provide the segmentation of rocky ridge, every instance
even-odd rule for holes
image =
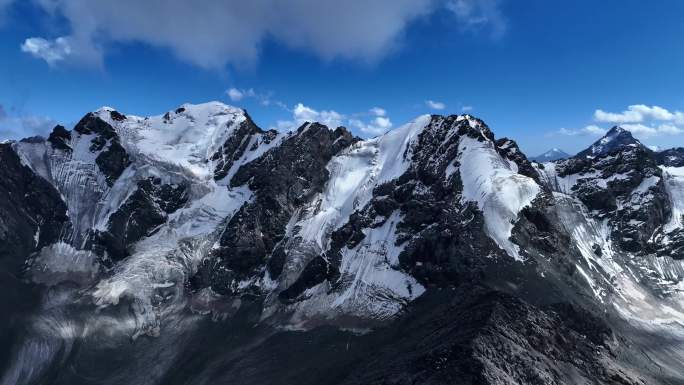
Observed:
[[[156,117],[137,117],[106,108],[88,114],[70,131],[58,125],[47,139],[36,138],[0,146],[7,183],[0,186],[12,204],[0,207],[1,215],[26,230],[0,232],[12,261],[11,274],[18,276],[24,259],[55,262],[30,265],[26,277],[50,291],[59,290],[76,299],[59,314],[85,314],[67,322],[94,331],[105,314],[123,309],[127,314],[121,333],[130,337],[154,336],[160,344],[175,335],[166,325],[190,321],[182,314],[212,314],[214,319],[232,319],[248,309],[257,309],[250,320],[268,328],[304,330],[303,337],[323,324],[355,329],[380,328],[366,340],[382,339],[384,348],[366,362],[370,370],[345,376],[347,383],[375,383],[390,374],[399,383],[441,383],[459,379],[468,383],[567,383],[581,377],[596,384],[673,382],[673,366],[657,350],[650,353],[655,364],[641,362],[629,347],[631,335],[654,319],[677,321],[683,303],[677,288],[682,279],[684,173],[680,169],[678,149],[655,154],[618,126],[576,157],[542,164],[530,162],[512,139],[497,139],[483,121],[468,115],[423,116],[380,137],[361,141],[344,129],[308,123],[289,133],[261,130],[243,110],[217,103],[185,105]],[[395,344],[382,337],[396,332],[409,333]],[[424,334],[425,343],[419,351],[406,351]],[[513,354],[517,363],[512,369],[501,362]],[[572,347],[576,348],[565,364],[556,365]],[[23,370],[14,362],[5,378]],[[55,316],[37,308],[42,320]],[[452,333],[449,325],[464,327],[462,333]],[[391,357],[400,351],[404,359],[393,363]],[[68,285],[68,272],[81,272]],[[29,191],[39,199],[22,200]],[[414,306],[423,297],[430,306]],[[664,373],[653,377],[654,365]],[[94,342],[85,336],[82,345]]]

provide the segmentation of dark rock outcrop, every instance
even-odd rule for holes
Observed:
[[[226,177],[234,162],[241,158],[247,149],[254,135],[260,134],[264,134],[264,143],[269,143],[276,135],[276,131],[271,131],[264,133],[252,120],[246,113],[246,118],[238,127],[218,151],[212,155],[211,160],[217,161],[214,173],[214,180],[220,180]]]
[[[69,144],[71,140],[71,132],[67,130],[61,125],[57,125],[50,134],[48,138],[48,142],[50,142],[53,148],[58,149],[64,151],[71,152],[72,150]]]
[[[175,212],[187,202],[187,186],[179,185],[162,184],[158,178],[148,178],[138,182],[137,189],[121,206],[117,211],[112,214],[107,225],[107,231],[94,233],[91,248],[102,254],[106,253],[109,258],[116,261],[128,257],[128,248],[134,243],[146,236],[151,235],[158,226],[166,222],[168,214]]]
[[[1,143],[0,148],[0,213],[0,263],[3,269],[7,269],[15,274],[28,256],[43,247],[58,241],[61,233],[68,224],[66,206],[62,200],[58,191],[47,181],[33,172],[30,168],[22,164],[11,143]]]
[[[95,135],[91,141],[90,152],[100,152],[96,159],[96,163],[100,170],[105,176],[107,182],[111,187],[130,163],[130,158],[121,144],[120,139],[113,127],[93,113],[89,113],[76,124],[74,131],[83,135]]]
[[[655,153],[655,157],[658,165],[662,165],[668,167],[684,167],[684,147],[677,147],[679,148],[674,148]]]
[[[246,184],[256,195],[253,201],[244,205],[229,221],[220,239],[218,247],[211,258],[204,261],[196,278],[195,282],[210,282],[213,289],[221,294],[234,292],[238,281],[248,279],[254,276],[255,271],[264,268],[268,257],[277,245],[285,236],[286,226],[296,208],[307,202],[314,194],[320,192],[329,176],[326,165],[334,155],[351,144],[356,139],[343,127],[332,130],[317,123],[307,123],[294,132],[277,147],[272,149],[259,158],[241,167],[229,183],[235,187]]]
[[[556,164],[560,176],[564,177],[573,174],[583,176],[573,188],[573,194],[579,198],[595,216],[610,218],[614,241],[625,251],[649,253],[655,250],[650,241],[669,216],[671,210],[664,184],[662,172],[658,166],[654,153],[634,138],[629,131],[615,127],[594,144],[574,157]]]

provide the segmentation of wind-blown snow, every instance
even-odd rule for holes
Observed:
[[[462,202],[472,201],[477,203],[479,208],[484,214],[487,233],[503,249],[511,256],[518,260],[524,259],[519,255],[519,247],[510,241],[511,232],[519,212],[531,203],[540,191],[540,188],[533,179],[516,173],[506,161],[496,152],[493,143],[464,136],[459,143],[459,151],[460,173],[463,185]]]

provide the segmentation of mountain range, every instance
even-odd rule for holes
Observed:
[[[0,322],[2,384],[578,384],[684,384],[684,148],[653,152],[619,126],[572,158],[557,151],[532,163],[511,138],[497,138],[484,121],[469,115],[424,115],[372,140],[355,137],[344,127],[330,128],[312,121],[290,132],[260,129],[243,109],[214,102],[196,105],[186,104],[158,116],[138,117],[105,107],[85,115],[71,130],[57,125],[48,137],[0,143],[0,303],[6,315]]]

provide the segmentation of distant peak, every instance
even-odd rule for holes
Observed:
[[[600,139],[593,144],[588,148],[578,154],[578,157],[592,157],[601,156],[616,151],[632,148],[645,148],[641,142],[634,138],[631,132],[619,126],[614,126]]]
[[[559,148],[554,147],[540,155],[531,158],[531,160],[541,163],[548,162],[552,162],[558,160],[565,159],[571,156]]]

